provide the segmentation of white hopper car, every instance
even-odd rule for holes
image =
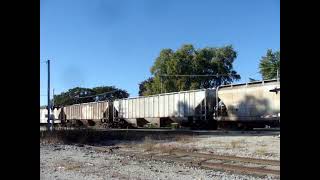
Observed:
[[[104,125],[108,127],[141,127],[148,123],[151,123],[158,127],[163,127],[169,125],[174,121],[184,126],[198,127],[203,128],[211,128],[215,129],[217,125],[221,127],[231,126],[244,127],[259,127],[267,125],[278,125],[280,121],[280,82],[276,80],[269,80],[267,81],[260,81],[240,84],[224,85],[216,88],[195,90],[167,93],[149,96],[120,99],[108,102],[106,101],[78,104],[62,107],[58,111],[53,111],[55,122],[60,122],[65,125],[86,125],[91,126]],[[40,109],[40,123],[46,123],[46,118],[42,115]]]
[[[144,123],[150,122],[154,124],[158,127],[168,125],[173,122],[184,123],[191,123],[197,120],[200,120],[207,123],[210,119],[210,115],[212,117],[215,100],[215,89],[201,89],[199,90],[194,90],[177,92],[167,93],[149,96],[115,100],[113,103],[114,109],[114,119],[123,119],[128,122],[135,125],[146,124]]]
[[[50,120],[54,120],[54,124],[60,124],[61,122],[61,120],[59,116],[61,111],[61,109],[53,109],[55,110],[50,110],[50,116],[51,116]],[[40,108],[40,124],[47,124],[48,116],[48,110],[46,109]]]

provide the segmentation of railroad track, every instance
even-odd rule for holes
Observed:
[[[54,131],[66,131],[64,130],[71,131],[88,130],[92,130],[102,132],[146,132],[144,133],[150,132],[171,133],[185,133],[206,134],[218,135],[223,134],[261,134],[268,134],[272,135],[280,133],[280,129],[257,129],[249,131],[233,130],[200,130],[180,129],[159,128],[148,128],[128,129],[115,129],[111,128],[107,129],[103,128],[80,128],[66,127],[68,128],[62,127],[56,127],[55,126]],[[47,131],[46,127],[40,127],[40,131]]]
[[[276,160],[271,160],[250,158],[242,157],[230,156],[226,156],[193,152],[188,152],[180,150],[174,150],[169,153],[149,152],[142,152],[138,150],[134,149],[126,149],[122,151],[120,147],[115,153],[120,155],[133,157],[134,158],[146,160],[155,160],[171,162],[180,163],[184,164],[189,166],[202,168],[206,169],[217,170],[228,171],[241,174],[247,174],[261,176],[271,175],[274,176],[280,176],[280,161]],[[115,152],[109,147],[96,147],[92,146],[93,149],[100,152],[104,152],[108,151]]]

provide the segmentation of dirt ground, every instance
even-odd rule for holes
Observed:
[[[57,179],[146,179],[181,179],[185,180],[190,179],[278,179],[278,177],[267,176],[261,177],[251,175],[237,174],[225,171],[220,171],[197,168],[184,165],[180,163],[151,160],[144,160],[136,158],[133,156],[126,156],[118,154],[116,150],[100,152],[93,150],[91,146],[81,145],[73,145],[40,143],[40,176],[42,180]],[[182,135],[170,140],[164,139],[154,140],[147,137],[142,141],[119,141],[115,140],[107,142],[113,145],[109,146],[124,149],[134,149],[144,153],[152,151],[162,153],[167,152],[171,149],[177,149],[222,155],[229,155],[254,158],[280,160],[280,138],[277,136],[247,135],[227,136],[211,136],[207,135],[199,136],[188,136]]]
[[[247,135],[243,136],[239,135],[239,136],[195,136],[197,137],[182,136],[178,137],[177,141],[161,142],[146,140],[155,145],[151,148],[163,148],[168,147],[189,150],[206,153],[211,153],[221,155],[230,155],[242,157],[246,157],[263,159],[280,160],[280,138],[277,136],[267,136],[251,135]]]

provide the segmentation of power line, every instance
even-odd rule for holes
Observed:
[[[48,117],[47,121],[48,125],[48,130],[50,130],[51,131],[53,127],[54,120],[53,119],[50,124],[50,108],[51,107],[50,100],[50,61],[48,58],[47,62],[48,74],[48,87],[47,91],[48,89],[47,96],[47,101]]]
[[[40,61],[40,63],[47,63],[48,61],[49,60],[44,60],[41,58],[39,59],[43,61]],[[52,61],[51,59],[50,61]]]
[[[106,94],[112,93],[120,90],[114,90],[112,91],[111,91],[99,94],[89,96],[81,97],[75,97],[78,99],[84,98],[95,97],[100,96]]]
[[[258,72],[260,71],[247,75],[250,76],[255,75],[261,72]]]
[[[197,77],[195,76],[202,77],[223,77],[221,76],[229,77],[235,75],[239,75],[237,74],[227,73],[229,74],[218,74],[214,75],[204,74],[206,75],[202,74],[194,74],[188,75],[172,74],[170,75],[166,74],[161,74],[158,76],[163,77]],[[162,94],[162,78],[160,78],[160,91]]]
[[[250,74],[246,76],[246,79],[254,79],[250,77],[258,77],[256,75],[260,73],[259,70],[258,72]]]
[[[171,77],[169,76],[182,77],[191,77],[195,76],[206,77],[216,77],[223,76],[227,76],[236,75],[234,74],[228,73],[230,74],[223,74],[209,75],[199,75],[195,74],[189,75],[181,75],[177,74],[173,75],[161,74],[158,76],[162,76],[169,77],[167,76]]]

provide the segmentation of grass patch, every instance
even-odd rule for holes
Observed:
[[[242,147],[245,142],[244,140],[233,140],[232,142],[231,140],[229,147],[233,149],[238,148],[242,148]]]
[[[69,163],[61,163],[55,168],[58,169],[67,170],[71,171],[74,170],[79,169],[83,166],[80,165],[82,164],[78,162],[73,162]]]
[[[178,129],[180,127],[178,123],[171,123],[170,126],[171,129]]]
[[[172,154],[173,152],[174,151],[178,149],[176,146],[161,144],[160,144],[158,148],[161,153],[168,154]]]
[[[158,128],[158,125],[153,123],[148,123],[143,127],[150,128]]]
[[[144,141],[140,144],[140,147],[144,149],[142,150],[146,151],[144,152],[151,151],[153,150],[155,145],[154,140],[153,140],[149,137],[147,137],[149,136],[145,137]]]
[[[178,142],[185,143],[183,144],[189,143],[194,141],[194,138],[192,136],[184,135],[178,135],[173,139]]]
[[[260,148],[256,150],[256,154],[265,156],[268,155],[267,150],[264,148]]]
[[[72,170],[79,169],[82,167],[79,165],[71,165],[66,167],[65,166],[65,170]]]

